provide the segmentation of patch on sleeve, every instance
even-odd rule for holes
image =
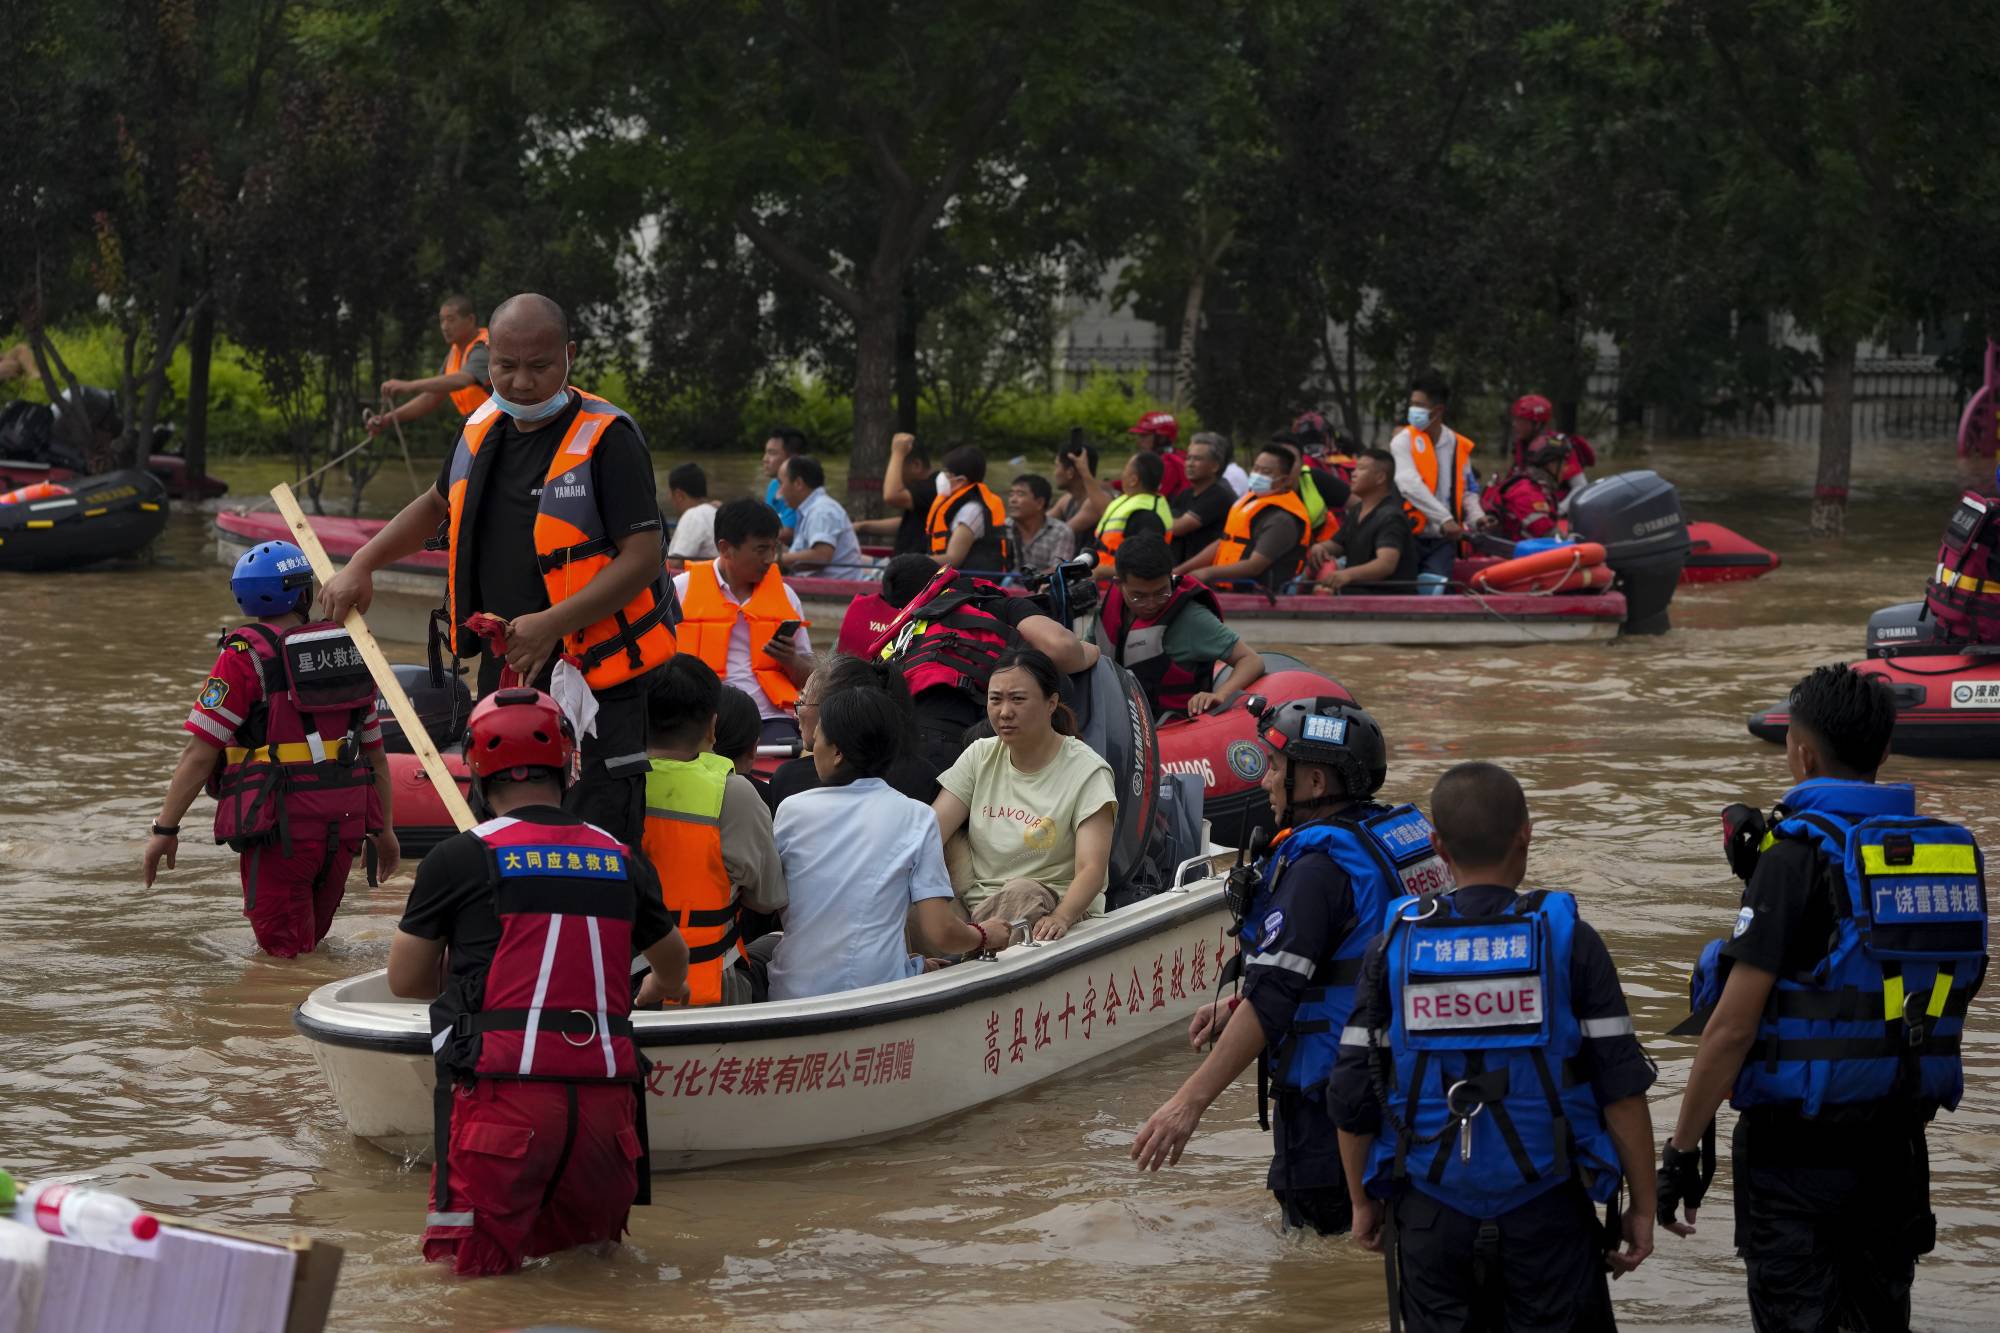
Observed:
[[[1260,949],[1269,948],[1276,940],[1283,926],[1284,916],[1282,910],[1275,910],[1268,914],[1263,923],[1263,935],[1259,945]]]
[[[1743,906],[1740,910],[1736,920],[1732,934],[1732,939],[1739,937],[1749,928],[1754,918],[1754,909],[1748,906]]]
[[[229,688],[228,683],[217,677],[211,676],[198,696],[198,706],[211,710],[219,707],[227,697]]]

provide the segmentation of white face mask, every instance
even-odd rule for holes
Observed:
[[[948,472],[941,470],[936,474],[935,483],[936,489],[939,495],[949,495],[955,490],[954,479]]]
[[[535,404],[526,405],[516,404],[505,398],[495,388],[491,393],[491,398],[496,408],[522,424],[533,424],[550,418],[562,409],[567,400],[567,379],[570,368],[570,359],[566,350],[564,380],[563,385],[549,398]]]
[[[1253,473],[1249,475],[1247,483],[1249,491],[1254,494],[1263,494],[1268,493],[1272,490],[1275,483],[1269,476],[1261,473]]]
[[[1408,411],[1408,421],[1410,426],[1420,432],[1428,430],[1433,420],[1433,413],[1431,409],[1412,405]]]

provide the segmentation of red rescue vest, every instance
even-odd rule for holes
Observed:
[[[1947,525],[1934,573],[1926,588],[1926,603],[1934,619],[1950,636],[1976,643],[2000,642],[2000,497],[1966,491]]]
[[[500,816],[470,830],[488,850],[488,879],[502,931],[491,962],[481,976],[454,978],[430,1008],[437,1075],[434,1103],[437,1162],[433,1219],[452,1214],[446,1167],[452,1087],[458,1079],[538,1080],[571,1083],[626,1082],[639,1090],[645,1067],[631,1032],[633,933],[636,903],[626,846],[590,824],[552,825]],[[641,1162],[642,1196],[647,1173]]]
[[[1499,535],[1510,541],[1550,536],[1566,527],[1557,517],[1559,499],[1543,481],[1527,470],[1516,470],[1492,488],[1494,503],[1486,512],[1497,522]]]
[[[288,855],[292,841],[352,843],[383,826],[382,812],[372,770],[359,744],[362,725],[377,696],[371,675],[346,630],[329,622],[316,622],[284,630],[254,621],[224,635],[219,646],[255,655],[264,695],[249,711],[206,786],[216,801],[215,839],[239,851],[276,839]]]
[[[1106,590],[1100,620],[1103,636],[1117,662],[1140,682],[1157,713],[1185,710],[1192,696],[1212,688],[1214,662],[1190,666],[1169,656],[1163,642],[1175,619],[1192,604],[1203,605],[1220,620],[1222,612],[1212,590],[1198,581],[1182,576],[1174,578],[1168,602],[1152,617],[1132,617],[1115,579]]]
[[[948,569],[906,607],[899,619],[877,641],[872,654],[897,664],[913,698],[932,688],[958,689],[969,693],[983,710],[994,663],[1018,638],[1011,626],[984,608],[994,599],[1008,596],[998,585],[966,575],[953,575]]]

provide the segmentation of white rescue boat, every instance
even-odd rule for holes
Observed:
[[[904,981],[797,1001],[633,1014],[635,1034],[649,1065],[645,1096],[652,1168],[667,1171],[885,1139],[974,1108],[1119,1052],[1168,1029],[1183,1029],[1197,1006],[1214,995],[1231,946],[1222,885],[1205,856],[1183,863],[1173,888],[1080,924],[1059,942],[1016,944],[995,957],[973,960]],[[317,988],[296,1010],[293,1024],[307,1038],[352,1133],[391,1152],[413,1156],[430,1152],[434,1075],[427,1005],[391,997],[383,970]]]

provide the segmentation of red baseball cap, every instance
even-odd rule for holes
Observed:
[[[1127,432],[1134,434],[1161,436],[1170,441],[1177,441],[1179,430],[1178,423],[1174,415],[1168,412],[1155,411],[1143,415]]]

